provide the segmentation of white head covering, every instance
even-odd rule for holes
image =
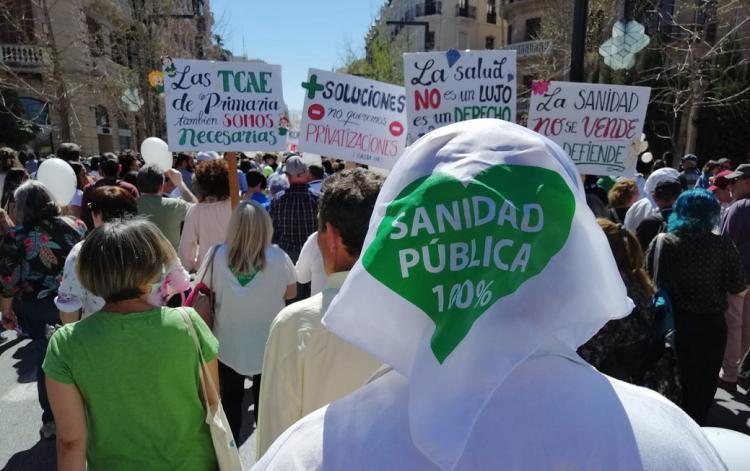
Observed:
[[[409,420],[411,437],[417,449],[442,469],[452,469],[460,458],[475,423],[485,404],[514,368],[552,338],[574,349],[585,342],[610,319],[619,318],[633,310],[606,239],[586,204],[582,182],[570,158],[552,141],[523,127],[503,121],[486,119],[456,123],[432,132],[409,147],[395,165],[377,200],[361,257],[326,314],[323,323],[335,333],[377,357],[409,378]],[[440,250],[444,250],[444,263],[438,268]]]
[[[657,170],[650,174],[646,181],[644,190],[648,199],[655,205],[653,201],[652,194],[655,190],[658,184],[669,179],[675,179],[679,178],[679,173],[676,169],[669,167],[664,167]]]

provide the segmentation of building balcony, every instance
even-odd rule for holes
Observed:
[[[551,40],[534,40],[532,41],[527,41],[510,44],[505,47],[505,49],[512,49],[516,50],[517,58],[524,58],[550,54],[552,45]]]
[[[468,6],[470,5],[463,6],[457,3],[456,8],[456,17],[460,17],[467,18],[476,19],[477,14],[477,10],[475,6]]]
[[[434,1],[432,2],[426,2],[423,4],[417,4],[415,8],[415,16],[418,17],[436,15],[442,15],[442,2],[438,1]]]
[[[15,69],[33,69],[40,68],[44,63],[44,55],[42,47],[32,45],[14,44],[0,44],[0,64]]]

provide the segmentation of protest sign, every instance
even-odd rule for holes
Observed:
[[[452,49],[445,52],[413,53],[404,54],[404,71],[407,99],[407,114],[409,126],[407,144],[411,143],[428,132],[454,122],[480,118],[496,118],[512,122],[516,121],[516,52],[511,50],[459,51]]]
[[[285,115],[280,66],[252,62],[217,62],[164,58],[164,64],[168,145],[171,151],[273,151],[285,149],[288,119]]]
[[[533,82],[527,127],[553,140],[566,151],[582,174],[621,176],[634,176],[638,155],[641,149],[641,137],[651,88],[630,86],[548,81]]]
[[[301,85],[307,90],[299,139],[299,150],[337,158],[353,162],[390,169],[403,151],[405,142],[405,110],[406,102],[404,88],[363,78],[315,69],[309,69],[308,80]]]

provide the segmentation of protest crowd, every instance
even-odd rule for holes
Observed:
[[[362,165],[289,153],[240,153],[235,177],[224,155],[217,152],[175,153],[171,170],[146,163],[136,150],[85,156],[76,143],[61,143],[52,156],[38,156],[30,149],[0,148],[0,274],[2,326],[30,339],[39,352],[38,391],[41,436],[57,440],[58,469],[230,469],[205,414],[227,417],[230,453],[240,445],[243,426],[256,430],[258,469],[563,469],[647,469],[725,469],[701,431],[719,385],[729,392],[747,391],[750,372],[750,297],[744,297],[750,277],[750,166],[739,156],[682,156],[680,170],[670,167],[671,158],[653,160],[650,172],[631,178],[579,176],[569,158],[551,141],[519,126],[495,120],[476,120],[452,125],[429,134],[408,149],[388,178]],[[398,316],[423,302],[408,293],[433,264],[430,238],[470,219],[469,203],[451,206],[449,183],[424,180],[419,188],[405,184],[442,166],[471,175],[490,168],[487,154],[515,180],[486,181],[484,202],[512,187],[504,198],[518,197],[512,215],[502,212],[487,236],[506,237],[517,226],[529,229],[523,237],[562,231],[569,234],[543,262],[536,244],[525,258],[497,242],[487,274],[501,265],[523,277],[497,303],[510,303],[492,320],[480,314],[458,335],[452,319]],[[74,171],[77,186],[71,201],[65,205],[36,172],[54,157]],[[544,214],[544,228],[528,221],[521,197],[542,181],[557,209]],[[246,380],[251,384],[253,412],[243,407]],[[517,168],[544,169],[537,183]],[[480,229],[481,206],[474,206],[474,230]],[[410,252],[398,243],[424,244]]]

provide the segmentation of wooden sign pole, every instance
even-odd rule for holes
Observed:
[[[229,174],[229,185],[231,206],[234,210],[239,203],[240,196],[239,193],[239,186],[237,170],[237,154],[234,152],[227,152],[225,155],[225,160],[227,161]]]

